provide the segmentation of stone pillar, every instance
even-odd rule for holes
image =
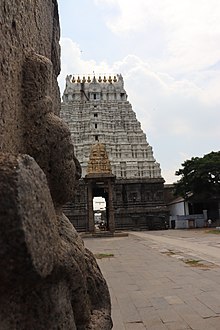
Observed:
[[[218,203],[218,207],[219,217],[220,220],[220,200]]]
[[[88,226],[89,232],[94,232],[95,227],[94,226],[94,222],[93,205],[93,201],[92,184],[90,183],[88,183]]]
[[[109,231],[112,233],[114,233],[115,229],[114,211],[113,202],[113,189],[111,180],[108,180],[108,198],[109,214]]]
[[[203,212],[204,220],[207,221],[208,219],[208,211],[207,210],[203,210]]]

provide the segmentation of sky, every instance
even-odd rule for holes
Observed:
[[[126,92],[143,130],[146,134],[148,143],[153,147],[154,156],[161,167],[162,175],[167,183],[172,183],[180,179],[175,173],[184,161],[193,157],[200,157],[212,151],[220,151],[220,141],[220,0],[77,0],[58,0],[61,26],[61,73],[58,80],[62,95],[65,85],[65,77],[70,74],[79,75],[96,75],[123,74]]]

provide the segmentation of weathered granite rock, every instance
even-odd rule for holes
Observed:
[[[51,82],[53,93],[50,95],[53,100],[53,111],[59,114],[60,104],[59,91],[57,83],[57,77],[60,71],[60,56],[59,35],[60,35],[57,0],[39,0],[35,1],[27,0],[23,1],[19,0],[1,0],[0,5],[0,83],[1,90],[0,107],[0,149],[6,150],[10,152],[13,151],[26,152],[23,148],[23,123],[22,111],[23,107],[22,102],[22,91],[21,87],[22,81],[22,66],[27,53],[33,51],[46,57],[52,61],[53,65]]]
[[[91,252],[84,248],[83,242],[65,216],[56,214],[45,175],[32,157],[25,155],[16,156],[3,153],[0,156],[0,199],[1,203],[0,214],[0,305],[0,329],[17,329],[21,330],[32,329],[111,329],[109,293],[104,279]]]
[[[0,330],[27,329],[112,329],[110,296],[107,286],[94,257],[84,246],[83,242],[69,221],[62,213],[62,205],[72,198],[81,169],[75,157],[69,129],[58,116],[60,104],[56,78],[59,72],[59,25],[57,4],[56,0],[26,0],[3,0],[0,4],[0,35],[1,39],[0,50],[0,85],[5,87],[1,89],[0,128],[0,140],[2,153],[0,155],[0,262]]]

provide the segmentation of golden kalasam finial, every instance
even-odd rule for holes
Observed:
[[[113,81],[113,82],[117,82],[117,79],[115,75]]]
[[[110,83],[112,83],[112,79],[110,75],[108,81]]]
[[[73,75],[72,82],[73,83],[75,83],[75,77]]]
[[[103,81],[103,82],[107,82],[106,76],[104,76]]]
[[[87,81],[89,84],[91,81],[91,79],[89,75]]]
[[[100,82],[102,82],[101,76],[99,76],[98,82],[102,83]]]
[[[85,76],[83,76],[82,83],[85,83],[86,81]]]
[[[77,83],[80,83],[81,81],[79,76],[78,75]]]
[[[97,144],[92,145],[91,149],[90,156],[87,168],[87,174],[97,174],[99,173],[112,174],[110,162],[107,154],[106,149],[104,144],[98,142]]]

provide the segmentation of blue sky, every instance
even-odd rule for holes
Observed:
[[[121,73],[124,77],[125,87],[130,101],[149,143],[153,148],[155,158],[160,163],[163,176],[168,184],[177,180],[174,172],[179,169],[185,160],[195,156],[201,156],[212,151],[218,151],[220,144],[220,18],[220,0],[214,0],[98,0],[58,0],[59,5],[61,29],[61,73],[58,79],[62,95],[65,84],[65,78],[67,74],[92,74],[94,70],[96,75],[105,74]]]

